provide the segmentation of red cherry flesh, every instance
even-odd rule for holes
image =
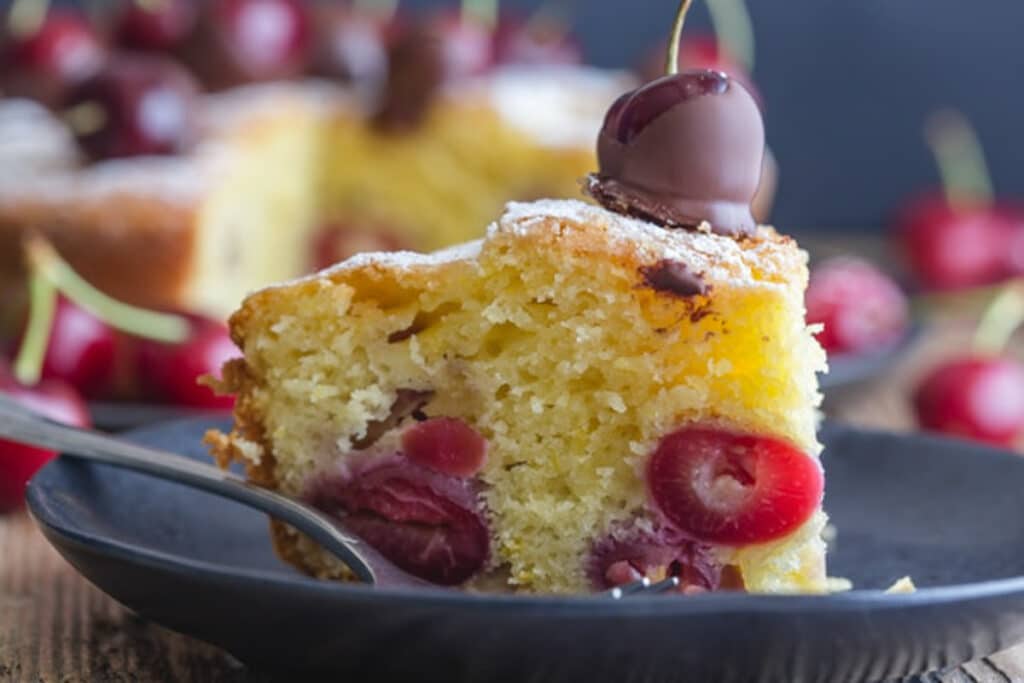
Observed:
[[[647,482],[653,502],[669,522],[698,540],[729,545],[744,545],[771,541],[791,533],[810,518],[821,502],[823,493],[823,475],[818,461],[786,442],[771,437],[732,433],[715,429],[695,427],[682,429],[664,438],[650,458],[647,468]]]
[[[361,467],[345,476],[326,478],[315,484],[305,497],[312,505],[343,520],[345,526],[365,540],[398,566],[411,574],[440,585],[456,585],[465,582],[483,568],[489,553],[489,533],[476,501],[476,495],[467,482],[433,472],[404,459],[387,459]]]
[[[436,417],[414,424],[402,434],[402,451],[409,459],[418,464],[440,473],[462,478],[472,477],[482,468],[486,457],[487,442],[478,432],[461,420],[448,417]]]

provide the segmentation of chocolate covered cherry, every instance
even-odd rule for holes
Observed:
[[[598,139],[599,173],[591,178],[588,191],[608,209],[671,227],[695,228],[706,221],[717,234],[735,236],[752,235],[756,226],[750,206],[760,184],[764,153],[765,133],[759,107],[747,88],[721,71],[701,70],[677,73],[679,36],[690,0],[683,0],[667,60],[667,75],[623,96],[610,109]]]
[[[76,88],[70,95],[65,107],[66,116],[82,149],[94,160],[145,155],[167,155],[182,152],[192,140],[194,129],[194,104],[198,87],[186,71],[166,58],[141,55],[123,55],[112,60],[102,71]]]

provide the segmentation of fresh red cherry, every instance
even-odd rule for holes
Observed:
[[[505,15],[499,23],[494,36],[496,62],[500,64],[542,65],[549,64],[577,64],[582,62],[582,50],[571,33],[563,23],[553,18],[536,17],[526,20]]]
[[[387,50],[388,34],[391,26],[363,13],[355,11],[350,7],[332,3],[320,3],[316,8],[315,20],[316,42],[311,68],[314,73],[373,90],[379,87],[386,77],[388,59]]]
[[[79,145],[95,160],[146,155],[168,155],[183,152],[195,137],[195,103],[198,88],[186,71],[170,60],[159,57],[141,55],[124,55],[114,59],[99,73],[74,89],[65,106]]]
[[[208,375],[218,377],[225,362],[241,355],[239,350],[230,337],[227,327],[220,322],[195,316],[188,316],[191,323],[191,333],[186,341],[174,345],[148,340],[138,340],[136,369],[143,394],[149,399],[195,409],[212,410],[228,410],[234,405],[233,396],[218,396],[208,387],[198,383],[199,379]]]
[[[42,375],[44,379],[60,380],[70,385],[86,398],[98,398],[106,396],[112,390],[116,375],[117,338],[113,330],[106,324],[71,301],[61,297],[58,301],[42,366]]]
[[[871,264],[858,259],[848,258],[836,258],[819,264],[812,271],[806,295],[807,319],[809,323],[822,323],[825,329],[816,336],[828,353],[858,353],[882,348],[898,340],[906,330],[908,311],[907,299],[895,282]]]
[[[487,442],[478,432],[461,420],[448,417],[438,417],[419,422],[408,428],[402,435],[402,451],[411,461],[440,473],[462,478],[472,477],[482,468],[486,457]]]
[[[928,195],[920,198],[907,205],[897,217],[896,225],[904,253],[914,273],[922,285],[931,289],[946,290],[990,284],[1004,279],[1020,267],[1019,254],[1012,246],[1024,223],[1024,215],[1018,210],[984,205],[953,207],[942,195]]]
[[[329,477],[315,483],[304,496],[312,505],[343,520],[345,527],[360,536],[398,566],[416,576],[441,585],[458,585],[469,579],[483,567],[489,554],[489,534],[474,491],[467,482],[439,474],[403,459],[387,459],[362,466],[356,464],[351,472],[341,477]]]
[[[647,482],[653,502],[670,523],[701,541],[731,545],[744,545],[771,541],[791,533],[810,518],[821,502],[823,493],[823,477],[820,465],[815,459],[786,442],[771,437],[732,433],[709,428],[684,428],[664,438],[650,458],[647,468]]]
[[[312,27],[305,0],[210,0],[204,7],[197,30],[183,50],[183,56],[210,88],[222,89],[248,82],[284,79],[299,75],[306,67],[312,53]]]
[[[925,376],[915,391],[913,401],[919,424],[924,429],[955,435],[1003,446],[1012,446],[1024,432],[1024,367],[1015,360],[996,357],[967,357],[944,363],[934,369]]]
[[[3,90],[9,94],[32,97],[51,105],[58,103],[68,87],[91,76],[100,69],[106,58],[106,49],[96,31],[83,16],[68,10],[51,10],[37,29],[29,34],[9,37],[1,69],[6,71]]]
[[[81,427],[87,427],[91,424],[85,403],[70,386],[58,381],[45,381],[34,387],[24,387],[9,377],[5,380],[0,379],[0,392],[11,397],[21,405],[49,419],[66,424]],[[26,483],[44,464],[56,456],[55,452],[0,439],[0,513],[17,509],[23,504]]]
[[[167,51],[180,45],[189,35],[196,24],[198,13],[198,6],[194,0],[127,0],[116,19],[115,29],[118,43],[122,46],[130,49],[144,51]]]

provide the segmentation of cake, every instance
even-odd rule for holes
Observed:
[[[576,197],[580,181],[595,165],[593,141],[608,105],[633,83],[623,74],[579,66],[503,66],[478,77],[455,80],[440,89],[415,127],[397,132],[375,125],[372,103],[353,98],[348,109],[340,107],[328,120],[328,146],[332,151],[324,160],[322,223],[340,238],[328,259],[331,263],[361,251],[388,249],[430,251],[480,237],[482,230],[510,199],[528,200],[544,197]]]
[[[64,123],[29,99],[0,101],[0,269],[0,288],[13,293],[24,283],[20,242],[28,231],[41,231],[80,275],[112,296],[137,305],[224,315],[251,289],[304,272],[309,260],[305,244],[315,224],[316,198],[312,181],[317,171],[320,96],[315,91],[284,85],[252,86],[204,98],[200,124],[202,139],[189,154],[111,159],[85,165]],[[272,172],[287,167],[289,173]]]
[[[319,81],[246,86],[201,98],[201,142],[187,154],[113,159],[84,165],[65,124],[31,100],[0,101],[0,169],[11,171],[0,174],[0,286],[17,289],[23,281],[19,244],[27,230],[42,230],[71,265],[93,284],[119,299],[145,306],[226,315],[252,289],[311,271],[317,264],[371,248],[431,250],[476,237],[506,199],[571,195],[595,160],[589,142],[600,125],[602,110],[629,82],[618,76],[580,66],[552,70],[511,68],[447,86],[421,128],[399,136],[380,132],[371,125],[372,111],[362,98],[337,86]],[[539,111],[528,108],[531,95],[538,95]]]
[[[817,475],[816,374],[825,358],[804,323],[802,297],[807,278],[806,257],[793,241],[764,226],[743,240],[704,231],[674,231],[574,200],[512,204],[483,240],[429,255],[406,253],[362,255],[315,275],[253,294],[231,318],[232,334],[246,357],[226,366],[224,390],[237,392],[236,425],[231,435],[211,434],[212,448],[222,463],[241,459],[255,482],[301,498],[339,516],[409,571],[442,582],[540,592],[577,592],[606,588],[622,570],[658,575],[681,566],[690,588],[743,587],[751,591],[823,591],[825,582],[820,493],[811,492],[784,534],[763,543],[709,543],[667,522],[648,477],[678,434],[722,433],[736,439],[772,437],[789,453],[792,481]],[[309,540],[275,521],[274,539],[281,556],[318,577],[347,577],[347,569]],[[432,462],[424,430],[441,430],[440,440],[467,455],[468,463]],[[452,552],[447,563],[431,553],[404,555],[425,532],[419,520]]]

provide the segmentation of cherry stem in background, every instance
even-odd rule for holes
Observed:
[[[56,309],[57,291],[53,284],[39,272],[32,272],[29,281],[29,316],[25,334],[13,366],[13,370],[16,380],[26,386],[32,386],[38,383],[40,377]]]
[[[686,16],[692,4],[692,0],[682,0],[673,25],[672,31],[667,50],[665,67],[666,75],[671,76],[679,73],[679,53],[683,27],[685,23]]]
[[[391,20],[395,15],[397,11],[399,0],[354,0],[353,7],[357,13],[366,16],[371,16],[377,18],[380,22],[385,23]]]
[[[18,37],[32,35],[40,28],[45,20],[49,7],[49,0],[13,0],[7,15],[7,28],[10,35]]]
[[[168,343],[179,343],[187,338],[190,330],[188,321],[181,316],[154,312],[120,302],[99,291],[82,278],[63,260],[46,240],[39,236],[28,238],[25,245],[29,266],[33,274],[45,278],[61,293],[76,304],[116,329],[138,336]]]
[[[719,45],[749,73],[753,72],[756,51],[755,37],[752,20],[744,0],[708,0],[707,4],[713,28]]]
[[[1009,341],[1024,321],[1024,280],[1015,280],[1004,286],[986,308],[975,332],[972,344],[972,351],[982,355],[997,355],[1003,352]]]
[[[994,196],[993,187],[983,151],[974,130],[962,114],[952,110],[941,110],[931,115],[926,123],[925,132],[926,140],[934,155],[942,180],[947,200],[951,206],[960,207],[991,204]]]
[[[461,12],[463,21],[478,23],[492,30],[497,26],[498,14],[498,0],[462,0]]]

